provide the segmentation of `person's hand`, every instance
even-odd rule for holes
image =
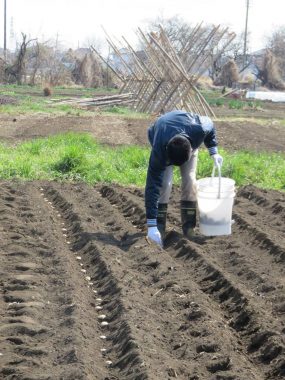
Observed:
[[[162,247],[162,242],[161,235],[157,227],[155,226],[151,227],[148,227],[148,231],[147,238],[161,247]]]
[[[214,162],[215,167],[220,167],[221,169],[223,162],[223,157],[219,154],[215,154],[211,156]]]

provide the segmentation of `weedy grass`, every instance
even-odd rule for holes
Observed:
[[[0,104],[0,113],[15,114],[30,114],[37,113],[60,114],[75,116],[93,115],[99,112],[108,115],[115,115],[119,117],[136,118],[149,118],[149,115],[142,113],[138,113],[124,106],[111,106],[103,108],[99,110],[95,107],[89,110],[83,108],[79,108],[71,104],[59,104],[56,100],[61,100],[70,99],[70,97],[74,97],[81,98],[79,96],[91,98],[105,96],[108,94],[114,94],[119,91],[116,89],[98,88],[68,87],[61,86],[51,88],[52,95],[47,97],[43,93],[43,88],[39,86],[32,86],[24,85],[20,86],[14,85],[3,85],[0,89],[0,96],[8,96],[16,101],[15,103]]]
[[[111,107],[107,107],[104,109],[104,113],[109,114],[123,116],[130,118],[140,119],[149,118],[149,115],[145,113],[140,113],[128,108],[129,107],[119,106],[109,106]]]
[[[90,111],[85,110],[76,108],[71,105],[65,104],[60,104],[52,103],[47,97],[20,95],[22,94],[17,94],[13,96],[17,102],[16,104],[9,103],[0,105],[0,113],[15,114],[25,114],[42,113],[55,114],[55,113],[80,116],[78,115],[90,114]]]
[[[19,178],[25,180],[35,180],[40,179],[53,180],[84,181],[90,184],[94,184],[99,182],[114,183],[125,185],[134,185],[143,187],[145,184],[150,151],[149,147],[128,146],[111,147],[97,143],[92,137],[86,134],[68,133],[22,143],[13,147],[5,145],[0,145],[0,178],[5,179]],[[285,155],[280,153],[258,153],[242,151],[235,153],[219,150],[224,158],[222,176],[233,178],[238,186],[250,184],[269,189],[285,190]],[[213,162],[209,156],[207,150],[203,148],[199,153],[198,171],[197,176],[201,178],[210,176],[213,168]],[[179,169],[175,169],[174,184],[180,184],[180,178]]]
[[[236,181],[237,186],[241,186],[251,184],[266,189],[285,190],[285,154],[279,153],[256,152],[246,151],[240,151],[235,153],[231,153],[219,148],[219,153],[223,156],[224,160],[222,168],[222,176],[231,178]],[[204,150],[199,153],[198,177],[202,178],[210,175],[212,170],[212,160],[209,161],[208,153]]]

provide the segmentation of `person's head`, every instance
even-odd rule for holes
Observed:
[[[180,135],[176,135],[170,139],[166,147],[167,155],[167,157],[171,164],[176,166],[180,166],[184,163],[190,158],[191,150],[191,146],[190,141],[184,136]]]

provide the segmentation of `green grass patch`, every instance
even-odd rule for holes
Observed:
[[[242,110],[251,109],[261,109],[263,104],[259,101],[243,101],[234,99],[216,98],[210,98],[209,97],[208,102],[210,106],[222,107],[226,107],[230,109]]]
[[[222,96],[221,92],[217,91],[202,91],[202,92],[210,106],[222,107],[226,107],[226,108],[239,110],[254,109],[261,109],[263,105],[262,101],[256,100],[245,100],[235,99],[228,97],[222,97]]]
[[[103,93],[114,94],[118,93],[119,91],[118,89],[102,87],[96,88],[89,88],[75,85],[71,86],[57,86],[51,87],[52,92],[52,96],[66,96],[67,92],[69,96],[79,96],[81,95],[85,97],[101,94]],[[21,85],[13,84],[7,84],[5,85],[1,85],[0,92],[1,94],[8,93],[16,95],[22,95],[31,94],[34,96],[43,96],[43,92],[44,86],[37,85],[33,86],[26,84]]]
[[[34,86],[24,85],[20,86],[16,85],[4,85],[0,87],[0,96],[8,96],[16,100],[16,104],[4,104],[0,105],[0,113],[13,114],[30,114],[37,113],[62,114],[76,116],[93,115],[99,112],[108,115],[131,118],[149,118],[149,115],[143,113],[139,113],[127,107],[119,106],[111,106],[100,109],[95,107],[89,110],[70,104],[59,104],[58,101],[73,98],[91,98],[109,95],[118,93],[118,89],[104,88],[100,88],[68,87],[52,87],[52,96],[46,97],[43,94],[43,88],[39,86]]]
[[[105,114],[116,115],[130,118],[143,119],[149,118],[149,114],[144,113],[140,113],[133,110],[127,107],[119,106],[111,106],[103,109],[103,111]]]
[[[41,97],[26,95],[21,95],[17,94],[14,97],[17,102],[16,104],[6,104],[0,105],[0,113],[13,114],[22,114],[39,113],[58,114],[62,114],[78,116],[86,114],[90,114],[90,112],[86,110],[76,108],[71,105],[65,104],[60,104],[52,103],[49,98],[45,97]]]
[[[18,145],[14,147],[4,145],[0,145],[0,178],[5,179],[19,178],[25,180],[36,180],[40,179],[53,180],[78,180],[93,184],[98,182],[117,183],[124,185],[136,185],[141,187],[145,185],[150,149],[146,147],[130,146],[111,147],[99,144],[90,136],[86,134],[69,133],[46,138],[38,139]],[[238,186],[252,184],[262,188],[281,190],[285,190],[285,155],[276,153],[262,153],[246,152],[230,153],[226,151],[220,150],[224,158],[224,164],[222,170],[222,176],[233,178]],[[207,177],[211,175],[213,163],[206,150],[201,148],[199,155],[198,172],[198,178]],[[176,167],[174,179],[175,185],[180,183],[180,174]]]
[[[277,153],[271,153],[261,152],[259,153],[247,151],[240,151],[236,153],[230,153],[221,149],[219,149],[220,154],[224,157],[224,163],[222,169],[222,176],[231,178],[236,181],[237,186],[241,186],[251,184],[262,188],[280,190],[285,190],[285,154]],[[202,178],[210,175],[212,170],[212,161],[208,156],[208,152],[202,149],[199,154],[198,177]]]

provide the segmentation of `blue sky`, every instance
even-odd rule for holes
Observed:
[[[202,21],[206,23],[227,25],[233,31],[238,33],[244,31],[245,23],[246,0],[146,0],[142,1],[128,0],[7,0],[7,39],[8,47],[12,48],[14,41],[10,37],[11,23],[13,23],[13,30],[16,38],[20,39],[21,31],[33,38],[44,40],[57,37],[60,42],[69,47],[75,48],[100,39],[105,40],[101,25],[113,36],[119,38],[123,35],[134,45],[136,40],[135,32],[138,27],[143,27],[150,20],[160,16],[167,18],[177,15],[193,25],[193,26]],[[249,19],[250,45],[251,50],[256,50],[264,46],[264,36],[269,35],[274,28],[284,25],[285,0],[250,0]],[[0,16],[3,21],[4,9],[4,0],[1,0]],[[0,31],[0,46],[3,47],[3,27]]]

